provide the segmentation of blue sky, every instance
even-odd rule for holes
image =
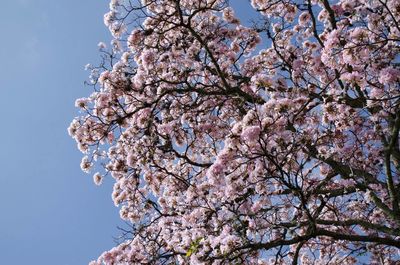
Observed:
[[[53,1],[47,0],[15,0],[2,2],[0,21],[0,57],[3,61],[0,65],[0,103],[1,122],[0,138],[2,142],[0,156],[0,264],[12,265],[27,264],[53,264],[65,265],[86,264],[104,251],[114,246],[113,237],[119,234],[116,227],[119,223],[118,210],[111,201],[111,180],[106,180],[103,186],[97,187],[93,184],[91,176],[81,172],[79,164],[81,156],[74,142],[66,133],[70,122],[78,113],[74,106],[75,98],[88,95],[92,88],[83,86],[88,74],[84,69],[85,63],[98,62],[97,42],[109,40],[109,34],[103,23],[103,15],[108,9],[108,1],[84,0]]]
[[[75,99],[90,94],[92,88],[82,85],[89,73],[83,70],[87,63],[95,64],[100,60],[96,45],[100,41],[109,42],[110,35],[103,23],[103,14],[108,10],[108,1],[84,0],[66,0],[62,1],[40,0],[14,0],[2,2],[0,22],[0,101],[1,124],[0,137],[2,142],[0,156],[0,264],[13,265],[27,264],[54,265],[65,265],[86,264],[104,251],[114,246],[113,237],[120,235],[116,225],[121,225],[117,209],[111,199],[112,180],[106,179],[104,185],[98,187],[93,184],[91,175],[84,174],[80,169],[81,155],[77,149],[75,143],[66,133],[70,122],[78,113],[74,106]],[[239,15],[249,18],[248,9],[241,9]],[[247,2],[237,0],[232,3],[237,7]]]

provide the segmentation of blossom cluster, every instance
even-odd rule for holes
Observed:
[[[400,70],[398,62],[400,47],[400,2],[395,0],[286,1],[252,0],[248,8],[254,8],[259,22],[250,27],[242,24],[226,0],[150,0],[134,1],[112,0],[104,21],[114,38],[110,49],[103,43],[99,44],[104,60],[98,69],[90,65],[95,90],[90,96],[75,101],[82,114],[70,124],[69,132],[85,155],[80,166],[88,173],[97,165],[103,165],[104,171],[93,175],[94,182],[99,186],[109,176],[115,181],[111,199],[120,207],[120,217],[132,225],[123,242],[103,254],[90,264],[357,264],[369,259],[370,264],[397,264],[400,260],[400,166],[399,132],[400,128]]]

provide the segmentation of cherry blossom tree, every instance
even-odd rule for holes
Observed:
[[[115,180],[112,196],[116,206],[120,206],[120,217],[130,225],[123,233],[123,240],[114,248],[103,253],[93,264],[363,264],[400,264],[400,157],[399,140],[400,118],[400,2],[396,0],[305,0],[264,0],[240,1],[244,8],[253,8],[256,15],[251,23],[240,21],[227,0],[112,0],[104,21],[114,37],[109,49],[101,42],[102,62],[98,67],[89,66],[94,93],[75,102],[82,112],[70,125],[69,132],[84,155],[81,166],[85,172],[98,171],[93,180],[100,185],[104,177]]]

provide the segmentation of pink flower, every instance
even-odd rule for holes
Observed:
[[[87,98],[80,98],[76,100],[75,103],[75,107],[81,108],[83,109],[87,108],[87,105],[89,101]]]
[[[80,165],[82,170],[83,171],[87,173],[89,173],[91,168],[92,168],[93,165],[87,156],[86,156],[84,157],[83,157]]]
[[[398,80],[400,79],[400,70],[390,67],[388,67],[380,71],[379,78],[379,82],[383,84],[392,84]]]
[[[384,94],[384,90],[379,88],[373,87],[371,90],[370,94],[368,95],[372,98],[381,98]]]
[[[106,49],[107,46],[106,45],[104,42],[99,42],[98,44],[98,48],[101,49],[99,50]]]
[[[128,38],[128,45],[131,49],[132,48],[138,45],[140,42],[142,38],[142,31],[136,29],[132,31]]]
[[[293,61],[293,65],[292,65],[295,70],[299,70],[299,68],[300,68],[304,65],[304,61],[298,59]]]
[[[257,201],[252,205],[251,210],[255,213],[257,213],[262,207],[261,201],[259,201],[261,200]]]
[[[115,13],[114,11],[110,11],[104,15],[104,23],[108,28],[114,20],[115,18]]]
[[[242,139],[246,141],[253,142],[259,138],[261,130],[259,126],[250,126],[252,127],[245,128],[242,133],[241,136]]]
[[[155,59],[155,55],[153,51],[149,50],[146,50],[142,55],[143,67],[146,69],[150,68]]]
[[[326,37],[327,39],[325,43],[325,49],[328,50],[334,48],[339,45],[340,41],[339,36],[340,38],[339,31],[337,30],[332,30]]]
[[[100,185],[102,184],[103,178],[100,173],[98,173],[98,172],[93,175],[93,180],[95,184],[99,186]]]
[[[228,7],[223,10],[223,19],[228,22],[231,23],[235,24],[239,23],[239,20],[235,17],[233,9],[229,7]]]
[[[340,16],[342,15],[344,11],[342,7],[339,5],[332,5],[331,9],[332,7],[332,9],[336,14],[336,15]]]
[[[222,162],[219,160],[218,160],[211,166],[210,171],[211,171],[213,175],[219,175],[224,170],[224,166]]]
[[[299,17],[299,25],[303,26],[307,24],[306,23],[310,20],[311,17],[309,13],[307,12],[303,12]]]

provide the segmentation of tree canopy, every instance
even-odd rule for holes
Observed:
[[[395,0],[305,0],[253,0],[240,2],[246,8],[253,8],[255,14],[250,24],[239,20],[227,0],[112,0],[104,21],[114,38],[109,49],[101,42],[102,62],[99,66],[89,66],[94,93],[75,102],[82,112],[70,125],[69,132],[84,155],[81,166],[84,171],[103,168],[93,175],[95,183],[100,184],[105,176],[115,180],[112,197],[120,211],[120,217],[129,224],[119,245],[101,255],[93,264],[359,264],[397,264],[400,260],[400,157],[399,140],[400,118],[400,56],[400,2]]]

